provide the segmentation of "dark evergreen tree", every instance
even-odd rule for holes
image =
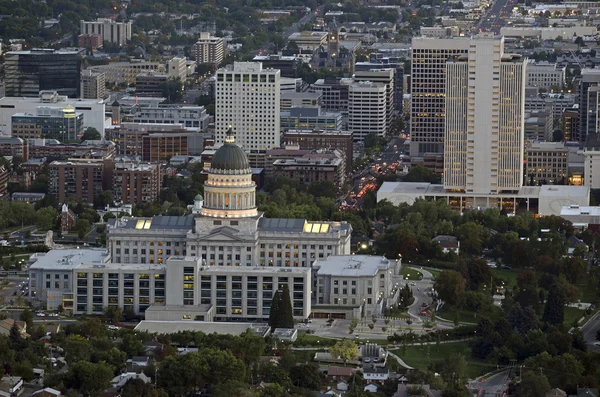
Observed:
[[[276,291],[273,296],[271,304],[269,319],[268,323],[271,328],[274,329],[279,327],[279,320],[281,317],[281,297],[279,291]]]
[[[563,324],[564,320],[564,310],[565,300],[560,291],[556,288],[551,288],[549,292],[544,311],[542,319],[546,323],[554,325],[559,325]]]
[[[280,296],[280,306],[281,314],[279,320],[279,328],[294,328],[294,324],[292,302],[290,296],[290,291],[287,285],[284,285],[282,294]]]

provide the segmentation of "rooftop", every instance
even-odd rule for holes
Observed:
[[[332,255],[327,258],[318,260],[314,263],[313,267],[318,268],[317,273],[319,275],[344,276],[351,277],[368,276],[372,276],[376,275],[378,271],[388,269],[390,265],[390,261],[384,257],[379,256],[357,255]]]
[[[116,228],[152,230],[157,230],[161,229],[165,230],[178,229],[191,229],[194,224],[194,220],[193,216],[188,215],[186,216],[155,216],[151,218],[123,218],[116,224]]]
[[[44,253],[37,253],[32,255],[30,260],[36,260],[30,267],[30,269],[59,270],[72,270],[83,264],[105,264],[109,257],[107,251],[103,249],[54,249]]]
[[[585,148],[596,148],[600,147],[600,134],[596,133],[597,134],[588,134],[586,138],[585,144]]]
[[[560,216],[578,216],[582,215],[593,216],[600,216],[600,206],[587,206],[572,205],[568,206],[563,206],[560,212]]]
[[[269,326],[265,324],[243,323],[211,322],[183,321],[151,321],[143,320],[135,327],[135,331],[164,334],[170,334],[185,331],[198,331],[208,334],[212,333],[230,335],[240,335],[248,330],[260,336],[266,336],[270,330]]]

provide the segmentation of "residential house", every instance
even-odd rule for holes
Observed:
[[[460,246],[460,241],[456,237],[447,235],[440,235],[433,238],[432,241],[439,243],[442,248],[442,251],[445,253],[452,251],[457,255],[459,254]]]
[[[127,372],[119,375],[113,378],[111,382],[112,387],[119,389],[125,386],[126,383],[131,379],[139,379],[146,383],[150,383],[152,379],[143,373]]]
[[[555,388],[546,393],[546,397],[567,397],[567,393],[561,389],[557,388]]]
[[[29,336],[26,331],[27,327],[26,323],[21,321],[16,321],[10,318],[8,318],[1,321],[0,322],[0,334],[5,335],[10,335],[10,331],[13,326],[14,323],[16,322],[17,327],[22,337],[29,337]]]
[[[368,382],[377,382],[382,383],[388,379],[389,379],[389,370],[386,368],[373,367],[371,368],[363,368],[362,372],[364,376],[364,380]]]
[[[39,397],[55,397],[62,396],[61,392],[58,390],[48,387],[43,389],[36,391],[32,393],[32,396]]]
[[[399,384],[398,388],[398,392],[393,397],[408,397],[412,395],[418,395],[415,393],[419,391],[421,396],[430,397],[442,397],[442,390],[433,389],[432,390],[428,384],[423,385],[421,384]]]
[[[379,385],[375,383],[369,383],[364,387],[364,391],[366,392],[375,393],[378,391]]]
[[[328,366],[327,375],[327,382],[338,381],[348,381],[349,377],[355,373],[355,369],[350,367]]]
[[[22,377],[10,376],[2,376],[0,383],[0,397],[8,397],[17,396],[21,394],[23,390],[24,383]]]

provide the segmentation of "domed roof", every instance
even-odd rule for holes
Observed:
[[[198,194],[194,197],[194,201],[202,201],[203,199],[203,197],[199,194]]]
[[[227,137],[224,144],[216,151],[211,162],[210,168],[211,172],[219,173],[234,174],[249,173],[251,172],[249,162],[245,152],[240,147],[235,144],[231,127],[227,133]]]

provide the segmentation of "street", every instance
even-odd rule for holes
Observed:
[[[495,0],[491,7],[487,10],[486,15],[482,18],[477,26],[482,32],[492,32],[499,35],[501,27],[505,25],[504,18],[510,15],[512,8],[515,4],[515,0]]]
[[[600,311],[589,320],[589,321],[585,323],[581,329],[585,340],[589,348],[593,351],[600,352],[600,347],[599,342],[596,338],[597,331],[600,331]]]

